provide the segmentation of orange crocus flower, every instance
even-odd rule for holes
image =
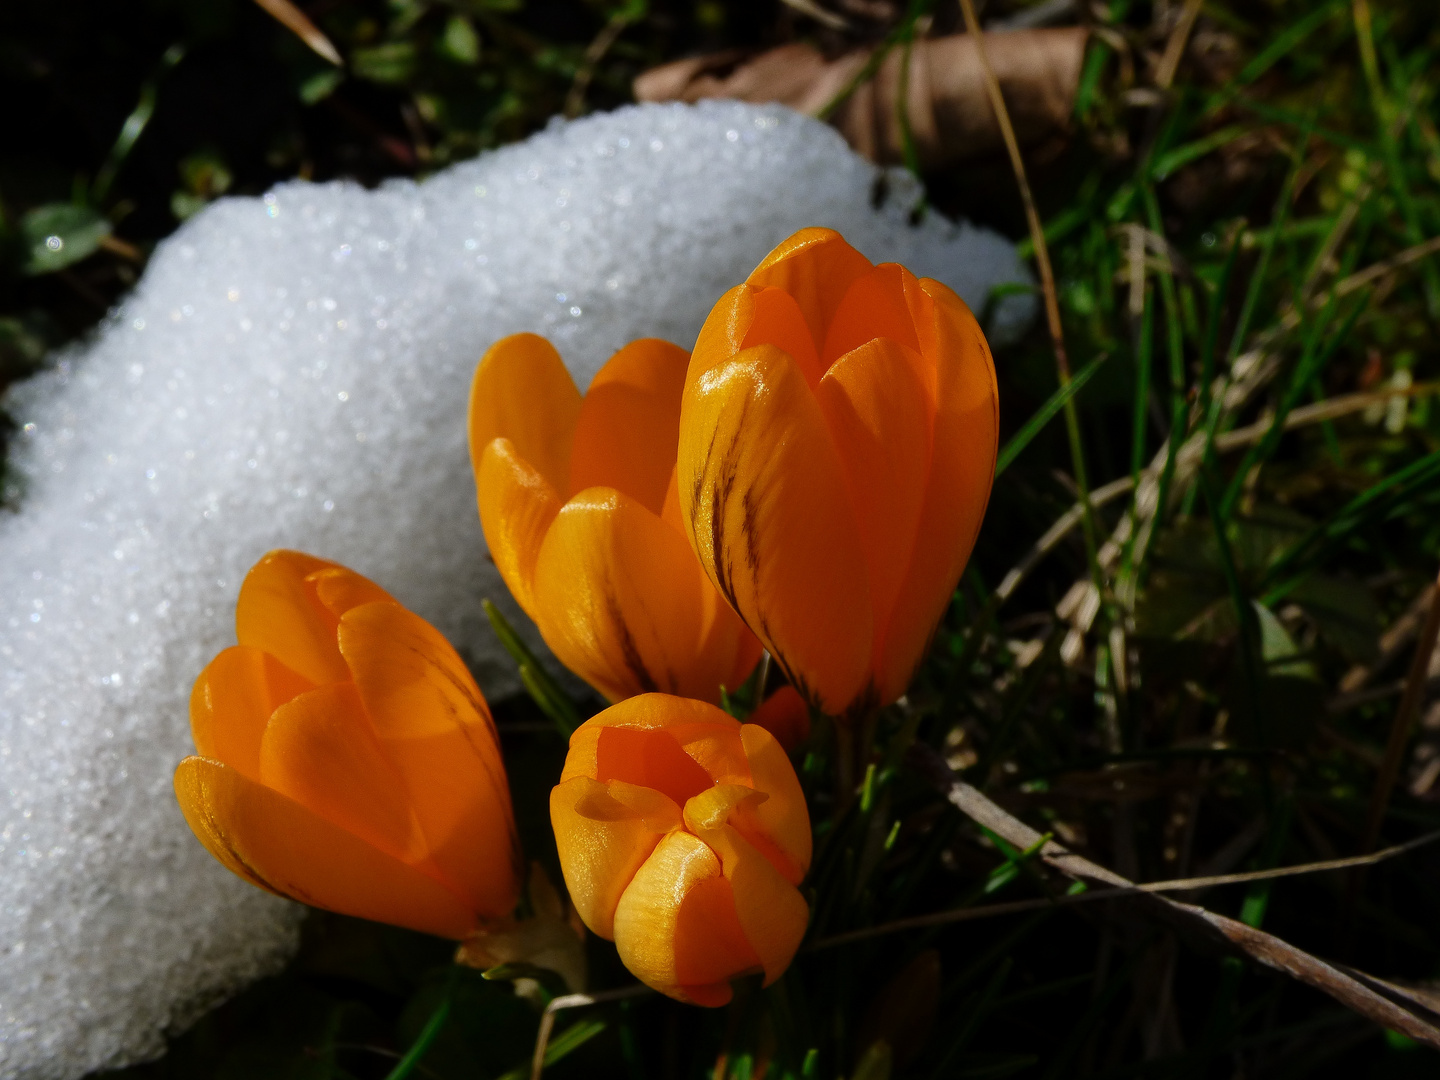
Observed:
[[[519,891],[519,854],[508,787],[495,729],[484,699],[462,661],[441,634],[366,578],[333,563],[293,551],[272,551],[257,563],[241,586],[236,615],[238,645],[221,652],[197,678],[190,702],[191,726],[198,754],[182,760],[173,780],[180,805],[194,833],[223,865],[254,885],[315,906],[459,940],[513,912]]]
[[[792,765],[776,739],[758,725],[743,724],[707,703],[660,694],[647,694],[627,699],[590,719],[573,733],[561,780],[551,793],[551,817],[567,888],[583,921],[596,934],[615,941],[621,960],[642,982],[674,998],[710,1007],[731,1000],[730,978],[749,972],[763,972],[767,986],[787,969],[807,926],[808,906],[797,889],[811,861],[811,833],[805,801]]]
[[[678,454],[678,489],[686,531],[710,578],[807,698],[830,715],[862,714],[903,694],[968,558],[987,504],[997,452],[998,408],[995,374],[987,343],[972,313],[950,289],[894,264],[873,265],[832,230],[806,228],[777,247],[746,280],[721,297],[701,330],[686,378]]]
[[[713,589],[689,547],[679,513],[674,470],[682,391],[689,356],[677,346],[654,339],[637,340],[616,353],[595,376],[583,400],[553,346],[534,334],[518,334],[498,341],[482,358],[474,378],[469,411],[469,432],[481,523],[493,559],[509,589],[559,660],[612,701],[656,689],[715,702],[722,684],[733,689],[742,683],[760,657],[759,643]]]

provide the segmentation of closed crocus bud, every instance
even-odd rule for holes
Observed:
[[[811,719],[808,705],[795,689],[787,684],[781,687],[765,700],[760,705],[748,718],[747,722],[761,726],[771,733],[787,752],[794,752],[808,739],[811,731]]]
[[[508,587],[559,660],[612,701],[656,690],[717,702],[720,686],[738,687],[760,656],[760,644],[714,590],[687,543],[674,485],[681,396],[689,355],[676,346],[652,338],[636,341],[617,352],[597,374],[583,400],[553,346],[534,334],[518,334],[495,343],[482,359],[474,377],[469,414],[469,438],[482,526],[492,557]]]
[[[510,798],[495,729],[484,699],[463,663],[441,634],[364,577],[335,564],[293,551],[273,551],[258,562],[241,586],[236,615],[238,646],[223,650],[200,675],[191,697],[191,725],[198,755],[182,760],[174,777],[181,810],[199,839],[225,867],[263,889],[319,907],[459,940],[511,914],[518,896],[520,866]]]
[[[698,337],[686,379],[678,451],[678,490],[686,530],[707,574],[807,699],[833,716],[863,714],[902,695],[969,557],[988,499],[997,451],[997,389],[989,348],[970,310],[949,288],[892,264],[873,265],[832,230],[805,229],[779,245],[750,276],[718,301]]]
[[[708,703],[648,693],[622,702],[593,717],[573,733],[561,781],[551,794],[551,816],[566,884],[581,919],[596,934],[615,941],[621,960],[644,984],[677,999],[711,1007],[731,1000],[731,977],[761,971],[768,986],[787,968],[806,929],[809,908],[797,888],[811,858],[811,831],[803,795],[791,763],[775,738],[758,725],[742,724]]]

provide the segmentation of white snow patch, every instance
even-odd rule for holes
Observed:
[[[639,335],[690,344],[712,303],[797,227],[832,225],[874,260],[896,260],[954,286],[978,312],[994,283],[1029,280],[1004,239],[932,216],[911,227],[915,185],[892,173],[886,205],[871,209],[876,172],[826,127],[779,108],[710,103],[633,108],[563,125],[415,185],[285,184],[263,198],[222,199],[159,247],[142,281],[93,341],[11,395],[6,408],[24,428],[13,444],[20,512],[0,515],[0,1077],[63,1080],[158,1054],[164,1037],[246,982],[281,965],[294,948],[300,908],[248,886],[222,869],[190,835],[171,794],[172,768],[191,749],[186,702],[195,674],[233,638],[233,602],[244,571],[268,548],[287,545],[336,559],[375,579],[455,641],[493,699],[518,687],[478,605],[488,595],[519,617],[483,551],[462,423],[470,378],[479,354],[499,336],[526,329],[551,336],[582,387],[612,351]],[[1011,330],[1028,319],[1034,302],[1022,295],[1002,302],[998,315]]]

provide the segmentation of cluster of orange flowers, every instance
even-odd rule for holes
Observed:
[[[572,910],[644,983],[677,999],[711,1006],[728,1002],[732,977],[758,971],[769,984],[787,968],[805,933],[810,908],[800,889],[811,859],[811,828],[803,791],[787,753],[805,741],[813,708],[847,729],[903,694],[968,558],[988,499],[997,448],[997,396],[991,355],[973,315],[951,290],[893,264],[873,265],[829,229],[795,233],[715,305],[691,353],[659,340],[637,340],[613,355],[582,398],[551,344],[528,333],[498,341],[478,364],[468,429],[483,533],[506,585],[559,659],[614,704],[576,729],[549,807]],[[577,941],[553,896],[545,919],[515,920],[523,872],[497,734],[481,691],[444,637],[366,578],[321,559],[282,550],[268,555],[246,577],[237,606],[237,640],[198,677],[190,708],[197,754],[180,763],[174,785],[193,831],[223,865],[261,888],[324,908],[463,940],[471,963],[530,959],[583,979]],[[716,706],[750,676],[764,650],[789,682],[743,724]]]

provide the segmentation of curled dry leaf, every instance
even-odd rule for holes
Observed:
[[[568,898],[562,898],[538,862],[533,862],[529,879],[529,896],[532,912],[527,919],[508,918],[493,920],[466,938],[458,948],[454,961],[460,964],[484,970],[507,964],[524,964],[553,971],[560,976],[573,994],[583,991],[587,981],[587,968],[584,950],[584,928]]]
[[[734,50],[673,62],[642,73],[633,83],[637,101],[694,101],[709,98],[732,98],[755,103],[776,102],[818,117],[861,75],[873,53],[863,49],[829,60],[809,44],[793,43],[756,55]],[[986,92],[975,40],[968,34],[916,41],[910,51],[905,110],[922,167],[935,168],[996,153],[1002,146],[1001,132]],[[1065,132],[1073,109],[1088,34],[1084,27],[1017,31],[986,35],[986,46],[1021,145],[1036,146]],[[889,50],[874,77],[857,87],[827,117],[857,151],[874,161],[892,163],[904,160],[900,97],[906,50],[900,45]]]

